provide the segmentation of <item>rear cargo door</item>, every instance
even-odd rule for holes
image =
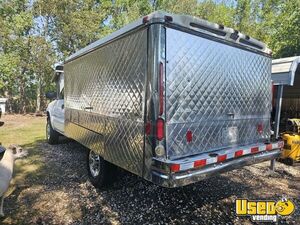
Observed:
[[[262,142],[269,138],[270,134],[271,84],[271,59],[267,56],[202,37],[183,32],[175,29],[167,28],[166,33],[166,124],[167,143],[166,143],[168,158],[173,159],[234,146]],[[187,132],[192,133],[192,141],[187,141]]]

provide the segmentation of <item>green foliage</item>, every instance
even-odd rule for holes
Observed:
[[[102,36],[102,32],[104,25],[104,21],[107,20],[111,10],[112,2],[107,0],[102,1],[84,0],[86,1],[78,0],[36,0],[34,3],[34,8],[37,12],[36,16],[40,18],[45,17],[48,21],[48,35],[53,44],[58,49],[55,49],[61,58],[62,60],[69,55],[99,38]]]
[[[45,92],[54,88],[51,82],[54,64],[63,61],[66,57],[96,40],[103,37],[129,23],[156,10],[163,10],[168,12],[195,16],[236,29],[268,44],[276,58],[296,55],[300,55],[300,0],[294,0],[177,0],[57,0],[0,0],[0,97],[5,96],[9,98],[8,106],[10,111],[17,112],[35,111],[45,109],[46,103],[44,96]]]
[[[0,91],[1,89],[0,95],[4,96],[5,85],[13,85],[15,79],[16,69],[18,66],[20,62],[20,59],[18,55],[13,53],[3,54],[2,52],[0,55]]]
[[[270,46],[273,50],[276,57],[285,57],[292,56],[300,54],[300,0],[290,0],[286,1],[280,5],[281,9],[281,13],[278,15],[274,21],[274,25],[276,28],[272,37],[268,42]]]
[[[109,25],[109,26],[112,30],[116,30],[131,22],[132,22],[142,16],[151,13],[152,9],[152,8],[149,1],[147,0],[133,1],[135,0],[116,0],[112,5],[111,12],[110,16],[107,18],[110,18]]]
[[[157,1],[157,6],[156,4],[157,9],[158,9],[174,13],[183,14],[194,14],[195,10],[196,9],[198,5],[198,1],[196,0],[160,0],[162,1]]]

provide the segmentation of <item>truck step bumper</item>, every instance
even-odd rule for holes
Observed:
[[[262,162],[280,157],[281,153],[281,149],[283,146],[283,141],[270,144],[265,144],[253,147],[250,146],[250,152],[246,147],[246,150],[238,149],[231,149],[214,153],[203,154],[199,156],[189,157],[183,159],[171,161],[172,160],[162,161],[157,160],[152,169],[152,174],[153,182],[165,187],[173,187],[184,186],[205,179],[214,175],[236,169],[245,166]],[[244,154],[240,151],[245,151],[245,154]],[[227,154],[223,153],[227,152]]]

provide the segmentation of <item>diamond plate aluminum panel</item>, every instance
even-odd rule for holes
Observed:
[[[86,128],[99,134],[99,141],[104,141],[104,153],[102,156],[107,160],[134,173],[141,175],[143,163],[144,127],[144,101],[145,95],[144,90],[147,67],[147,29],[143,29],[135,32],[110,43],[96,50],[65,64],[65,106],[71,123],[77,124],[81,127]],[[95,140],[92,134],[90,138],[86,134],[84,140],[75,132],[82,133],[81,129],[66,129],[67,135],[80,142],[84,142],[85,146],[90,146],[89,142]],[[97,151],[97,149],[91,148],[93,150]]]
[[[104,142],[104,136],[94,132],[76,124],[66,120],[65,123],[65,131],[67,132],[68,136],[90,149],[94,150],[96,152],[101,155],[104,155],[104,149],[105,151]]]
[[[233,146],[249,144],[263,141],[270,138],[271,83],[271,59],[265,56],[190,34],[167,28],[166,35],[166,54],[167,58],[166,73],[166,116],[167,154],[170,159],[181,157]],[[193,132],[193,140],[190,144],[186,142],[186,132],[189,130]],[[257,132],[257,124],[263,124],[264,130],[262,134]]]
[[[107,117],[95,113],[87,112],[86,112],[82,110],[76,110],[67,108],[65,111],[65,121],[68,121],[76,124],[100,134],[104,134],[106,130],[106,126],[105,128]]]

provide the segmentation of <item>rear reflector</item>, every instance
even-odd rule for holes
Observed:
[[[164,83],[163,85],[164,71],[163,64],[164,63],[160,62],[159,71],[159,115],[161,116],[163,114],[164,108]]]
[[[251,153],[254,153],[259,152],[259,148],[258,147],[254,147],[252,148],[251,149]]]
[[[170,167],[171,172],[178,172],[180,169],[180,164],[171,164]]]
[[[227,159],[227,155],[221,155],[217,157],[217,162],[221,162],[226,160]]]
[[[239,150],[235,152],[235,157],[239,157],[243,155],[243,150]]]
[[[156,136],[159,141],[163,139],[164,137],[164,120],[160,118],[158,120],[157,118],[156,127]]]
[[[198,160],[194,162],[194,167],[196,167],[205,166],[206,164],[206,159],[201,159],[203,160]]]
[[[212,157],[212,153],[208,154],[207,153],[200,156],[199,157],[201,158],[195,159],[192,161],[183,161],[182,163],[178,161],[172,161],[174,162],[168,164],[168,168],[169,168],[171,172],[187,171],[191,169],[199,169],[199,170],[204,168],[207,166],[215,166],[216,163],[220,163],[227,160],[231,160],[238,159],[238,157],[243,156],[250,156],[255,154],[259,152],[264,153],[262,152],[266,153],[266,150],[270,150],[269,151],[277,149],[284,145],[284,141],[278,141],[277,143],[273,143],[263,144],[245,148],[243,149],[232,149],[232,151],[224,152],[223,152],[219,155],[215,152]],[[160,145],[156,148],[161,147],[163,150],[163,155],[164,153],[164,149],[162,145],[160,147]]]
[[[192,131],[188,130],[190,131],[187,131],[186,135],[186,139],[188,143],[192,142],[192,140],[193,136]]]
[[[266,146],[266,150],[269,151],[273,149],[272,144],[267,144]]]

